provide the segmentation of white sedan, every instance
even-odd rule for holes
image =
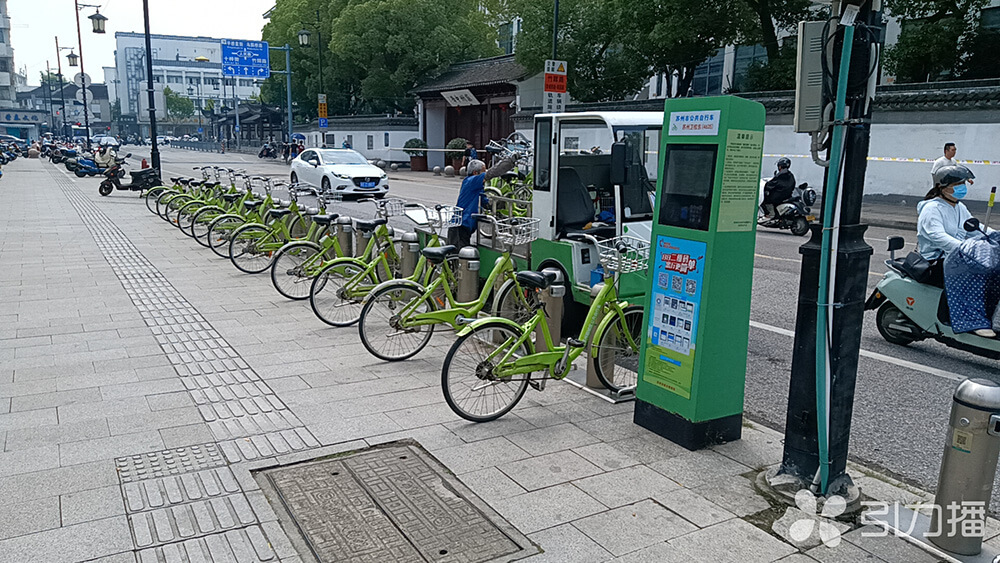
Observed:
[[[291,164],[290,179],[292,183],[305,183],[318,187],[322,193],[337,193],[348,195],[384,197],[389,189],[386,172],[371,164],[357,151],[346,149],[309,149],[302,152]]]

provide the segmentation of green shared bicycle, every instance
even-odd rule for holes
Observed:
[[[236,268],[246,273],[254,274],[263,272],[271,267],[276,252],[291,240],[315,242],[326,233],[328,223],[311,221],[311,218],[325,213],[326,202],[324,198],[319,198],[319,208],[303,208],[298,205],[299,186],[291,185],[288,189],[290,200],[286,208],[279,200],[279,208],[270,210],[266,218],[268,222],[245,223],[231,234],[229,245],[229,258]]]
[[[640,343],[644,328],[642,307],[619,300],[616,287],[621,274],[646,270],[649,252],[649,242],[626,236],[600,241],[588,235],[574,234],[568,236],[597,245],[604,272],[613,272],[592,302],[583,326],[580,339],[568,339],[565,345],[554,343],[548,328],[545,311],[541,304],[535,305],[532,317],[523,324],[497,317],[478,320],[462,330],[445,358],[442,370],[442,390],[447,403],[456,414],[470,421],[483,422],[497,419],[511,410],[523,396],[529,384],[540,392],[548,379],[562,379],[569,373],[573,361],[582,355],[590,341],[589,351],[598,378],[608,388],[618,392],[634,387],[637,380]],[[536,271],[521,271],[516,276],[522,286],[538,291],[548,288],[555,278]],[[536,351],[533,335],[540,330],[544,344],[544,351]],[[532,377],[533,372],[542,372],[536,377]]]
[[[441,266],[429,285],[423,285],[411,280],[392,280],[378,285],[365,300],[359,323],[359,332],[362,343],[369,352],[382,360],[393,361],[405,360],[417,354],[429,343],[436,325],[447,325],[456,330],[475,319],[486,307],[491,293],[495,293],[493,314],[520,323],[533,313],[537,298],[537,291],[526,292],[517,281],[512,253],[515,247],[529,243],[537,238],[539,218],[513,218],[498,222],[489,216],[476,214],[476,219],[493,224],[496,235],[506,246],[506,250],[495,263],[477,298],[470,302],[458,302],[452,289],[456,284],[455,273],[444,258],[458,252],[453,246],[445,246],[423,255],[436,259],[441,258]]]

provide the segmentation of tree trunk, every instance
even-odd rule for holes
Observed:
[[[767,53],[768,61],[774,61],[778,59],[780,51],[775,26],[771,14],[771,8],[768,0],[758,0],[753,3],[759,19],[761,30],[762,41]]]

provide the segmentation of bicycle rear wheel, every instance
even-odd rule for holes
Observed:
[[[351,295],[358,285],[374,285],[375,281],[371,275],[361,276],[366,269],[364,263],[352,258],[341,258],[333,261],[315,277],[310,288],[310,305],[317,317],[328,325],[340,327],[350,326],[359,320],[363,304],[363,295]]]
[[[398,361],[407,359],[417,354],[426,346],[433,334],[434,325],[423,325],[410,328],[399,328],[398,324],[400,312],[405,308],[413,314],[420,314],[434,311],[434,306],[430,299],[422,299],[423,291],[409,284],[393,284],[381,288],[371,295],[365,303],[359,320],[359,332],[362,343],[371,354],[385,361]]]
[[[261,246],[275,243],[275,238],[269,227],[258,224],[249,224],[241,227],[234,232],[231,238],[229,248],[229,258],[236,268],[245,273],[254,274],[263,272],[271,265],[274,252]]]
[[[644,332],[643,317],[643,310],[641,306],[633,306],[628,308],[602,331],[596,338],[597,348],[594,360],[595,373],[603,385],[614,392],[637,385],[641,340]]]
[[[519,375],[514,378],[498,378],[493,375],[496,360],[506,354],[520,334],[507,324],[490,322],[479,326],[457,340],[447,354],[442,369],[442,389],[447,404],[460,417],[475,422],[484,422],[494,420],[509,412],[525,394],[530,374]],[[527,344],[514,351],[514,356],[523,356],[532,353]]]
[[[284,246],[276,253],[271,270],[271,280],[276,290],[283,296],[289,299],[299,300],[308,299],[312,276],[302,266],[316,255],[320,249],[318,244],[311,242],[296,242]]]
[[[207,206],[199,209],[192,218],[192,222],[190,228],[190,234],[201,246],[209,247],[207,236],[212,222],[226,212],[223,209],[216,206]]]
[[[494,303],[494,316],[510,319],[516,323],[523,324],[533,315],[540,301],[539,292],[533,289],[525,289],[515,282],[503,284]]]
[[[192,201],[182,206],[177,213],[177,226],[186,236],[192,236],[191,229],[194,217],[205,205],[203,201]]]
[[[168,188],[162,187],[156,187],[147,191],[145,195],[145,203],[149,212],[156,214],[157,212],[156,205],[158,198],[166,192]]]
[[[206,237],[209,246],[216,255],[223,258],[228,258],[229,243],[235,230],[246,222],[240,217],[231,215],[216,218],[210,225],[208,233]]]

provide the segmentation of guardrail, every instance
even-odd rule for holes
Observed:
[[[175,148],[179,148],[204,152],[222,152],[222,147],[219,142],[201,141],[171,141],[168,146]]]

